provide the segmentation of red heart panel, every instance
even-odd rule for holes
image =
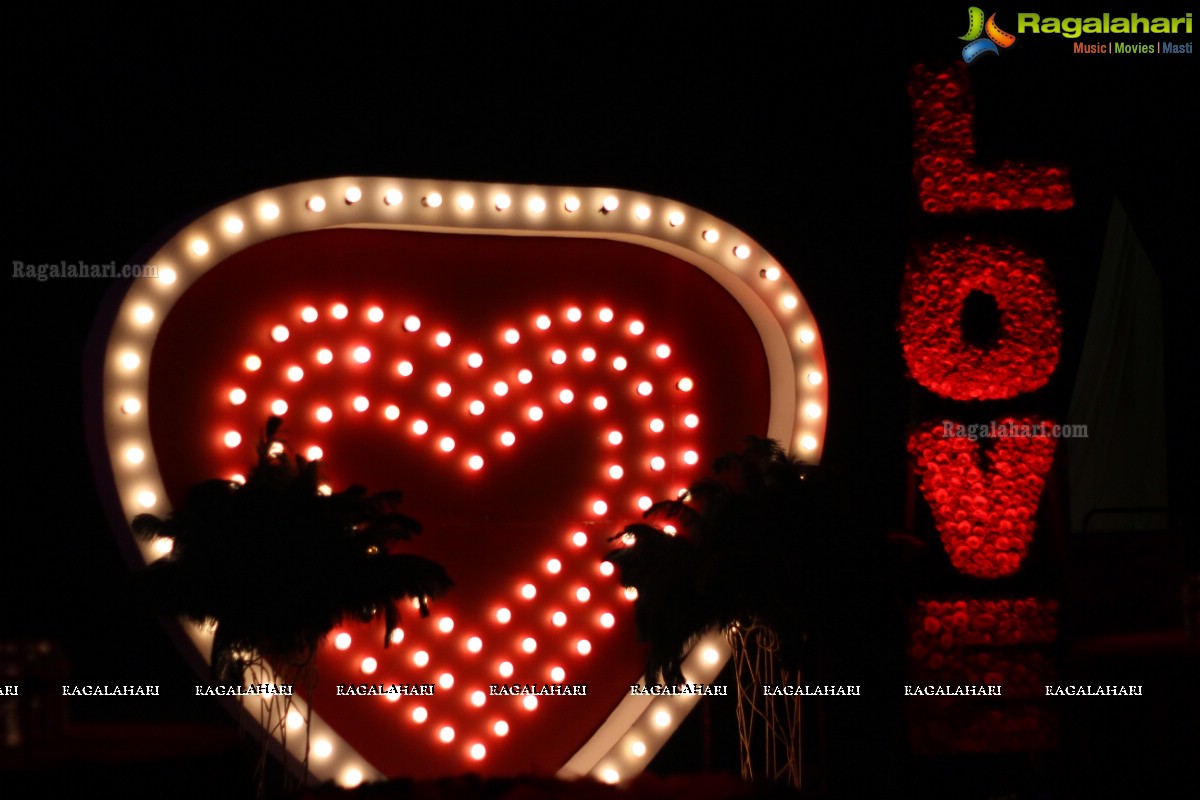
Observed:
[[[443,562],[457,584],[424,620],[413,610],[385,649],[383,626],[351,624],[332,632],[319,656],[309,770],[349,785],[377,775],[588,773],[613,782],[638,773],[695,700],[630,698],[644,661],[632,627],[632,602],[601,561],[612,536],[653,500],[673,496],[748,434],[772,435],[810,461],[818,459],[824,429],[825,369],[817,328],[795,285],[772,259],[743,233],[693,208],[632,193],[366,178],[317,181],[256,193],[191,221],[158,251],[159,280],[127,287],[102,341],[101,474],[110,474],[118,539],[129,546],[128,519],[143,509],[162,515],[198,480],[246,473],[268,414],[283,416],[282,438],[297,451],[321,460],[324,480],[333,490],[355,483],[405,492],[404,511],[422,521],[426,531],[408,549]],[[587,695],[529,698],[490,695],[492,683],[587,685]],[[341,696],[338,685],[433,684],[432,697]],[[716,639],[697,650],[685,667],[697,681],[716,675],[724,646]],[[133,555],[138,564],[162,553],[148,544]],[[297,756],[305,746],[291,736],[286,747]],[[192,629],[192,641],[205,653],[206,638]]]

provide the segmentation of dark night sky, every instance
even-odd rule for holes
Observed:
[[[507,14],[464,31],[458,18],[345,22],[315,14],[163,10],[157,17],[3,11],[6,220],[5,262],[129,262],[146,243],[194,212],[261,188],[313,177],[358,174],[623,187],[678,198],[748,231],[793,273],[824,330],[832,391],[827,460],[856,477],[873,501],[863,508],[863,525],[881,531],[901,526],[909,391],[895,331],[900,280],[910,236],[936,230],[914,213],[906,68],[917,60],[954,62],[966,23],[965,5],[941,3],[881,13],[853,7],[716,15],[685,5],[653,15],[595,5],[521,20]],[[1109,203],[1119,192],[1165,284],[1169,373],[1195,369],[1181,332],[1194,294],[1195,251],[1198,55],[1119,58],[1068,54],[1065,40],[1026,36],[1008,53],[973,64],[982,158],[1063,161],[1072,167],[1079,204],[1054,222],[1020,219],[1019,230],[1064,258],[1053,265],[1068,314],[1068,342],[1082,337]],[[4,634],[63,638],[79,676],[102,682],[116,675],[187,675],[154,622],[112,587],[124,568],[101,513],[83,444],[82,351],[105,282],[17,280],[4,276],[8,431],[3,592]],[[1184,484],[1185,452],[1196,440],[1192,431],[1173,442],[1172,481]],[[1182,389],[1169,384],[1168,422],[1181,419]],[[116,644],[100,644],[96,632],[111,625]]]

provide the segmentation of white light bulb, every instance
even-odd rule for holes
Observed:
[[[371,351],[366,346],[361,346],[354,349],[352,355],[353,359],[358,363],[363,364],[367,363],[371,357]]]
[[[249,371],[256,371],[260,369],[262,365],[262,361],[261,358],[255,355],[250,355],[245,358],[244,363],[245,368]]]
[[[315,741],[312,748],[313,755],[319,758],[326,758],[331,755],[333,748],[332,743],[324,739]]]
[[[587,534],[582,531],[577,531],[572,534],[572,541],[575,546],[580,547],[586,546],[588,539]]]
[[[440,347],[444,348],[449,346],[452,340],[450,335],[448,332],[442,331],[435,336],[435,343]]]
[[[464,211],[468,211],[472,209],[475,202],[472,196],[464,194],[459,196],[458,203],[459,208]]]
[[[566,314],[567,320],[573,323],[579,322],[582,318],[582,311],[577,307],[572,307],[567,310]]]
[[[394,421],[398,419],[400,415],[400,410],[398,406],[394,405],[388,405],[384,411],[385,418],[391,421]]]
[[[799,340],[804,344],[811,344],[815,339],[815,333],[810,329],[801,329],[799,333]]]
[[[481,456],[476,454],[469,457],[467,462],[470,469],[474,471],[480,471],[484,465],[484,460]]]
[[[440,440],[439,445],[440,449],[445,452],[450,452],[454,449],[456,444],[454,438],[446,436]]]
[[[389,206],[395,206],[401,204],[403,200],[403,195],[401,191],[397,189],[390,189],[385,192],[384,199],[385,204]]]
[[[372,657],[366,657],[361,661],[360,668],[364,674],[372,674],[378,669],[378,663],[376,659]]]
[[[623,468],[618,465],[611,465],[608,470],[609,477],[615,480],[620,479],[623,475]]]
[[[468,366],[472,368],[478,368],[482,366],[483,362],[483,356],[478,353],[472,353],[468,355],[467,360]]]
[[[733,250],[734,255],[739,259],[745,260],[749,258],[751,252],[749,246],[742,244],[738,244]]]
[[[431,208],[437,208],[441,206],[442,202],[442,196],[437,192],[432,192],[423,198],[423,204]]]
[[[344,194],[344,199],[347,204],[353,204],[359,202],[362,197],[362,191],[357,187],[349,187]]]
[[[382,321],[384,317],[384,311],[378,307],[371,307],[367,312],[367,317],[370,322],[374,323],[378,323]]]
[[[607,511],[607,503],[602,500],[595,500],[592,505],[592,511],[597,516],[603,516]]]
[[[158,280],[165,285],[172,285],[177,279],[177,274],[175,270],[169,267],[163,267],[158,272]]]
[[[576,644],[577,652],[582,655],[588,655],[591,651],[592,647],[590,641],[581,638]]]
[[[312,306],[308,306],[301,310],[301,319],[306,323],[314,323],[318,318],[318,310]]]
[[[413,661],[416,666],[420,667],[424,667],[428,665],[430,658],[428,652],[423,650],[419,650],[413,653]]]
[[[293,365],[287,369],[286,374],[289,381],[294,382],[299,382],[303,377],[304,373],[301,367]]]
[[[607,438],[610,445],[619,445],[623,439],[623,435],[618,431],[613,430],[608,433]]]
[[[598,316],[601,322],[608,323],[612,321],[615,315],[613,309],[606,307],[599,309]]]
[[[229,393],[228,397],[231,404],[236,405],[242,405],[247,400],[247,394],[244,389],[238,388],[234,388]]]
[[[629,323],[628,329],[631,334],[635,335],[641,335],[645,329],[644,323],[639,320],[634,320]]]
[[[277,343],[281,343],[285,341],[289,338],[290,333],[287,327],[283,325],[277,325],[272,328],[271,334],[271,339]]]
[[[424,723],[428,718],[428,712],[426,708],[421,706],[417,706],[413,710],[411,714],[413,721],[419,724]]]
[[[544,415],[543,409],[537,406],[533,406],[528,409],[527,415],[531,421],[540,421]]]
[[[545,565],[548,572],[552,574],[556,574],[560,572],[562,568],[562,564],[560,560],[556,558],[549,558]]]
[[[260,215],[265,219],[272,220],[278,218],[280,214],[280,208],[274,203],[267,202],[260,206],[259,211]]]
[[[192,242],[191,249],[196,256],[202,256],[208,253],[209,249],[208,243],[202,239],[197,239]]]
[[[485,406],[483,402],[479,400],[474,400],[469,405],[468,409],[470,414],[476,416],[482,415],[485,410]]]
[[[323,450],[318,446],[310,446],[306,452],[306,457],[311,461],[320,461],[323,457]]]
[[[518,343],[520,339],[520,335],[519,331],[513,328],[505,330],[504,339],[508,344],[514,344]]]
[[[674,211],[669,214],[668,219],[669,224],[673,227],[677,227],[683,224],[685,217],[682,211]]]
[[[578,210],[581,206],[581,202],[578,197],[570,196],[564,202],[564,208],[568,213],[572,213]]]
[[[717,242],[721,236],[715,229],[708,229],[703,232],[702,236],[705,241],[711,244]]]
[[[331,309],[331,315],[336,319],[341,320],[346,319],[349,313],[348,307],[343,303],[335,303]]]
[[[513,445],[516,439],[515,434],[510,431],[506,431],[501,434],[500,439],[501,442],[504,446],[509,447]]]
[[[537,591],[535,586],[530,583],[526,583],[520,588],[520,595],[526,599],[533,599],[536,595]]]
[[[452,393],[452,386],[447,382],[443,382],[436,383],[435,392],[439,397],[446,398]]]
[[[640,205],[635,208],[634,217],[640,221],[648,220],[651,215],[651,211],[649,207],[644,205]]]
[[[141,464],[145,458],[145,454],[144,450],[138,447],[131,447],[126,452],[126,459],[132,464]]]
[[[647,381],[642,381],[637,386],[636,390],[638,395],[643,396],[649,396],[652,392],[653,388],[651,383]]]
[[[609,195],[604,198],[602,207],[605,212],[614,212],[619,206],[619,199],[614,195]]]
[[[133,314],[135,322],[139,324],[147,324],[153,320],[154,316],[153,310],[149,307],[144,305],[136,308]]]
[[[288,406],[287,402],[281,399],[272,400],[271,408],[272,414],[276,416],[283,416],[287,411],[289,406]]]
[[[535,197],[529,200],[528,206],[530,211],[536,214],[539,214],[544,212],[546,208],[546,204],[544,199],[540,197]]]
[[[498,736],[506,736],[509,731],[509,727],[506,721],[500,720],[493,725],[493,732]]]
[[[619,356],[614,359],[612,364],[614,369],[618,371],[623,371],[627,368],[628,364],[627,360],[623,357]]]
[[[316,213],[324,211],[326,206],[324,198],[318,195],[314,195],[308,199],[306,205],[309,210]]]
[[[812,435],[805,435],[801,437],[801,448],[806,451],[811,451],[817,448],[817,441]]]
[[[496,620],[502,624],[506,624],[511,621],[512,616],[511,612],[508,608],[502,607],[495,612]]]
[[[502,193],[495,196],[494,201],[494,207],[499,211],[507,210],[511,205],[511,199],[509,195]]]
[[[419,330],[421,326],[421,321],[419,317],[415,315],[409,315],[405,317],[403,324],[404,330],[411,333]]]
[[[525,637],[522,642],[522,650],[527,653],[532,653],[536,651],[537,647],[537,643],[535,639],[531,637]]]
[[[518,371],[518,382],[522,384],[529,384],[533,379],[533,374],[531,370],[527,369],[522,369]]]
[[[564,389],[559,392],[558,399],[563,404],[570,404],[574,398],[574,394],[572,390],[568,389]]]
[[[353,401],[353,406],[354,410],[361,413],[367,411],[370,404],[369,399],[364,396],[356,396]]]
[[[576,590],[575,595],[576,599],[580,602],[589,602],[591,595],[590,590],[586,587],[580,587]]]
[[[498,669],[499,674],[503,677],[511,677],[514,672],[514,667],[512,663],[508,661],[500,662]]]
[[[448,673],[443,673],[439,676],[438,685],[444,689],[449,689],[453,687],[454,683],[454,678],[452,674]]]
[[[333,413],[329,407],[322,406],[316,410],[315,415],[319,422],[326,423],[332,419]]]
[[[561,611],[557,611],[552,614],[551,621],[554,626],[559,627],[565,626],[567,621],[567,617],[565,613]]]
[[[482,639],[477,636],[472,636],[467,641],[466,646],[469,652],[476,653],[481,652],[483,645]]]
[[[414,367],[412,363],[408,361],[401,361],[397,366],[397,370],[398,374],[404,377],[407,377],[412,375],[414,371]]]
[[[811,384],[818,385],[822,383],[823,377],[821,373],[816,371],[813,371],[807,374],[807,379]]]
[[[235,448],[239,446],[242,440],[240,433],[234,431],[225,432],[223,439],[225,446],[229,448]]]
[[[455,737],[455,731],[453,727],[449,726],[444,726],[439,731],[438,736],[441,741],[447,743],[451,742]]]

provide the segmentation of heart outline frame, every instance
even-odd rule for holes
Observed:
[[[332,228],[400,230],[437,233],[606,239],[656,249],[693,266],[712,277],[745,310],[761,340],[770,376],[769,436],[808,461],[819,462],[825,432],[828,389],[823,348],[818,327],[798,287],[767,251],[743,232],[704,211],[664,198],[625,190],[371,177],[340,177],[296,183],[251,193],[197,215],[168,237],[144,262],[158,267],[158,278],[118,286],[97,321],[90,346],[89,437],[101,496],[108,506],[117,538],[131,564],[141,566],[163,555],[151,542],[135,543],[127,524],[138,513],[166,514],[170,511],[152,447],[148,417],[149,359],[159,327],[175,301],[207,270],[240,250],[280,236]],[[558,771],[560,778],[590,775],[611,784],[641,772],[698,700],[698,695],[657,696],[625,696],[591,737]],[[308,760],[312,776],[348,785],[384,777],[314,712],[308,738],[329,743],[326,754]],[[708,682],[719,673],[730,653],[721,636],[709,633],[684,660],[684,670],[692,682]],[[211,633],[190,623],[182,628],[201,660],[211,651]],[[287,754],[302,760],[305,737],[288,737]],[[241,709],[257,722],[261,700],[245,696]],[[293,700],[303,710],[302,697]]]

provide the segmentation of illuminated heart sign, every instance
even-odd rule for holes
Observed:
[[[321,464],[330,491],[354,484],[405,491],[404,510],[425,526],[413,550],[443,563],[457,584],[428,619],[406,615],[385,650],[379,625],[348,625],[333,632],[318,657],[319,684],[311,698],[310,769],[316,777],[351,784],[378,777],[539,772],[622,780],[640,771],[691,708],[696,697],[629,696],[644,661],[632,625],[632,601],[601,560],[612,536],[655,500],[675,495],[748,434],[770,435],[807,460],[819,459],[826,403],[825,365],[817,328],[797,288],[768,254],[744,233],[698,210],[665,199],[612,190],[506,186],[376,178],[340,178],[281,187],[240,198],[189,223],[150,258],[160,277],[130,284],[105,331],[98,423],[121,540],[141,564],[163,555],[154,542],[135,549],[127,522],[138,513],[166,514],[190,484],[217,475],[240,481],[267,415],[283,417],[282,439]],[[699,643],[684,665],[690,681],[715,678],[728,652],[714,635]],[[516,683],[587,687],[585,696],[495,696],[490,686]],[[339,685],[433,685],[431,695],[339,695]],[[188,631],[200,654],[212,647],[204,630]],[[301,758],[307,737],[289,736],[288,751]],[[230,557],[270,559],[271,553],[236,553]]]

